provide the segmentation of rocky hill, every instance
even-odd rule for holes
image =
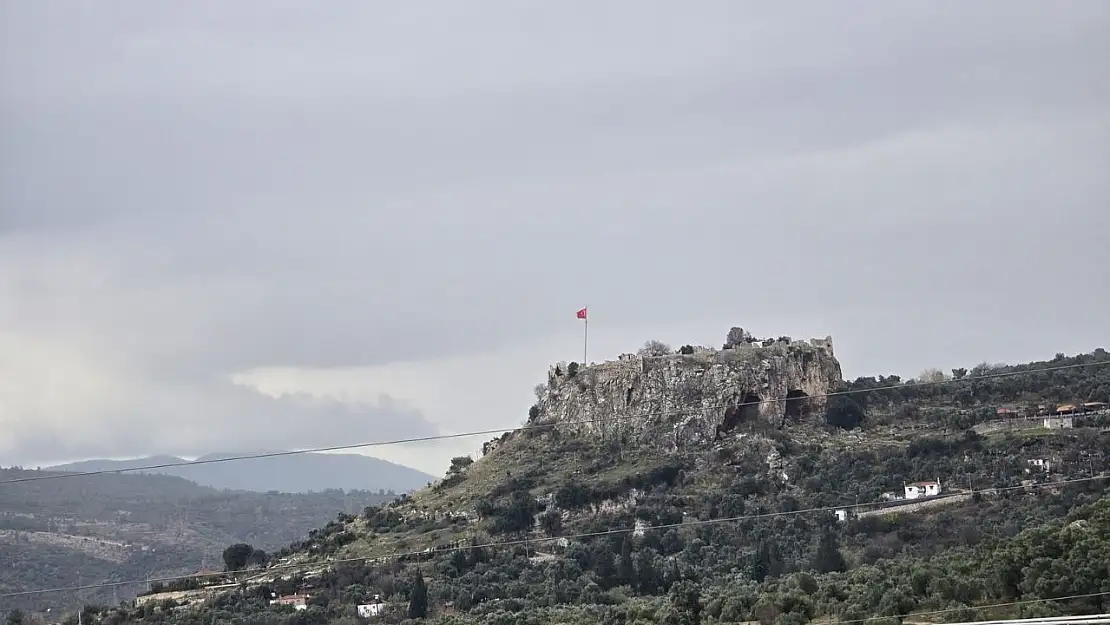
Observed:
[[[791,624],[950,610],[941,616],[916,615],[918,621],[1110,610],[1110,595],[990,611],[975,606],[1110,591],[1110,514],[1107,415],[1097,407],[1110,399],[1110,355],[1104,351],[1009,367],[985,365],[944,375],[934,371],[908,382],[889,375],[844,382],[829,339],[801,343],[787,340],[761,341],[734,330],[722,351],[685,347],[672,354],[655,349],[600,365],[557,364],[529,414],[530,426],[490,441],[481,460],[455,459],[447,475],[431,487],[335,520],[271,556],[264,567],[204,582],[187,580],[146,597],[140,607],[123,611],[91,611],[87,616],[121,622],[199,623],[249,618],[252,623],[355,623],[357,607],[382,599],[377,621],[399,623],[411,609],[438,623],[721,623],[745,621]],[[1093,407],[1048,430],[1040,411],[1052,415],[1065,404]],[[308,595],[306,611],[270,604],[272,596]],[[972,427],[1002,419],[1009,427],[977,433]],[[234,580],[246,581],[245,590],[220,586]]]
[[[615,361],[588,366],[560,363],[549,368],[548,382],[529,418],[532,424],[555,422],[565,431],[581,430],[587,435],[630,435],[642,442],[650,442],[673,447],[689,443],[708,443],[719,439],[739,426],[747,426],[757,421],[779,427],[823,415],[828,393],[842,384],[840,365],[834,356],[831,337],[801,342],[785,337],[761,340],[740,328],[732,328],[722,350],[691,346],[677,352],[625,354]],[[674,428],[658,427],[662,421]]]

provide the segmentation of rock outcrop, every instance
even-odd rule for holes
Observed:
[[[796,342],[787,337],[759,340],[739,328],[732,328],[722,350],[700,348],[667,355],[624,354],[617,360],[586,366],[564,362],[553,365],[530,421],[536,423],[555,422],[559,428],[605,437],[614,435],[654,441],[672,447],[713,441],[760,426],[779,427],[817,417],[825,412],[826,396],[842,381],[840,366],[834,355],[831,337]]]

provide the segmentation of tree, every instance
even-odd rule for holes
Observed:
[[[661,574],[656,564],[656,556],[655,552],[649,549],[641,549],[636,552],[635,559],[635,571],[637,582],[637,588],[641,593],[648,594],[654,594],[662,584]]]
[[[831,572],[838,572],[846,570],[847,566],[845,561],[840,551],[839,544],[835,534],[831,531],[826,530],[823,534],[814,557],[813,564],[813,568],[822,573]]]
[[[6,621],[6,625],[23,625],[25,621],[24,615],[22,611],[18,609],[13,609],[8,615]]]
[[[539,506],[534,497],[526,490],[518,490],[511,493],[507,503],[502,507],[498,509],[494,524],[495,531],[506,532],[520,532],[532,529]]]
[[[636,582],[636,577],[632,553],[632,541],[630,535],[626,534],[621,545],[617,568],[617,574],[622,582],[634,587]]]
[[[549,511],[540,516],[540,526],[546,534],[553,537],[558,535],[562,530],[562,517],[557,511]]]
[[[426,618],[428,606],[427,588],[421,571],[418,568],[410,595],[408,610],[408,618],[421,619]]]
[[[640,355],[649,356],[660,356],[670,354],[672,351],[671,347],[664,343],[654,340],[646,341],[644,345],[639,351]]]
[[[451,459],[451,463],[447,473],[448,477],[461,474],[474,463],[473,459],[468,456],[459,456]]]
[[[760,541],[758,548],[752,558],[752,579],[760,583],[768,577],[774,577],[780,575],[783,571],[784,567],[782,558],[777,547],[774,543],[767,541]]]
[[[674,584],[671,588],[669,599],[676,616],[675,625],[697,625],[700,621],[700,616],[703,609],[700,598],[700,591],[697,585],[689,581],[685,580]]]
[[[257,549],[253,549],[247,559],[247,565],[252,566],[261,566],[265,565],[268,559],[268,554],[263,550]]]
[[[945,380],[946,378],[945,374],[937,368],[927,368],[921,372],[917,379],[919,382],[926,383],[937,383]]]
[[[770,575],[771,559],[770,546],[762,540],[752,559],[752,571],[751,576],[754,581],[761,583]]]
[[[236,571],[244,569],[251,560],[255,550],[251,545],[242,543],[232,545],[225,549],[222,555],[225,566],[227,571]]]
[[[848,430],[858,427],[862,424],[865,418],[864,408],[852,397],[845,395],[835,395],[828,398],[826,413],[826,424]]]

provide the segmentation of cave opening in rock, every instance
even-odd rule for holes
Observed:
[[[740,424],[753,422],[759,417],[759,405],[762,400],[759,396],[753,393],[747,393],[739,404],[730,407],[726,409],[723,421],[716,429],[716,434],[717,438],[733,430]]]
[[[808,411],[808,395],[803,391],[799,389],[791,389],[787,392],[785,404],[785,417],[800,417]]]

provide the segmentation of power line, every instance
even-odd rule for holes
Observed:
[[[377,563],[400,558],[443,554],[479,548],[499,548],[567,540],[577,540],[625,534],[636,531],[636,526],[554,537],[527,538],[466,545],[435,548],[431,551],[417,551],[401,552],[371,557],[358,557],[274,565],[261,570],[241,572],[199,573],[189,575],[102,582],[94,584],[21,591],[0,594],[0,599],[57,592],[75,592],[83,590],[145,584],[158,583],[229,576],[234,579],[238,576],[266,576],[273,572],[335,566],[340,564]],[[699,520],[693,520],[647,527],[642,529],[651,531],[702,526],[842,510],[877,506],[876,502],[819,507],[789,511],[783,511]],[[1103,479],[1108,476],[1099,475],[1034,484],[964,491],[961,495],[994,494],[1008,491],[1069,485]]]
[[[0,485],[48,480],[145,471],[168,468],[194,466],[247,460],[339,451],[365,448],[454,439],[512,432],[641,419],[653,417],[678,416],[700,411],[732,408],[790,401],[795,398],[771,398],[765,400],[701,406],[697,408],[681,410],[648,412],[601,418],[530,424],[514,428],[502,428],[446,434],[301,449],[297,450],[243,455],[192,461],[155,464],[136,467],[79,472],[62,472],[18,478],[0,481]],[[1055,366],[1017,371],[1009,371],[968,377],[916,382],[910,388],[977,381],[1089,367],[1110,365],[1110,360]],[[797,399],[826,398],[908,388],[908,384],[900,383],[863,389],[853,389],[814,395]]]
[[[960,623],[947,623],[944,625],[1061,625],[1065,623],[1076,623],[1080,625],[1110,624],[1110,613],[1095,614],[1072,616],[1044,617],[992,620],[969,621]]]
[[[842,625],[854,623],[864,623],[877,620],[896,619],[903,622],[908,618],[938,615],[969,610],[985,610],[1004,607],[1013,607],[1023,605],[1099,597],[1110,595],[1110,590],[1092,593],[1076,594],[1051,598],[1039,598],[976,606],[968,606],[902,614],[893,616],[876,616],[857,619],[836,621],[837,625]],[[987,625],[991,623],[1011,623],[1018,625],[1038,623],[1038,621],[1030,620],[1014,620],[1010,621],[991,621],[966,623],[962,625],[980,624]],[[1045,619],[1040,623],[1058,623],[1081,620],[1079,618],[1063,617],[1059,620]],[[1102,615],[1095,615],[1090,618],[1101,620]],[[944,624],[948,625],[961,625],[959,624]]]

